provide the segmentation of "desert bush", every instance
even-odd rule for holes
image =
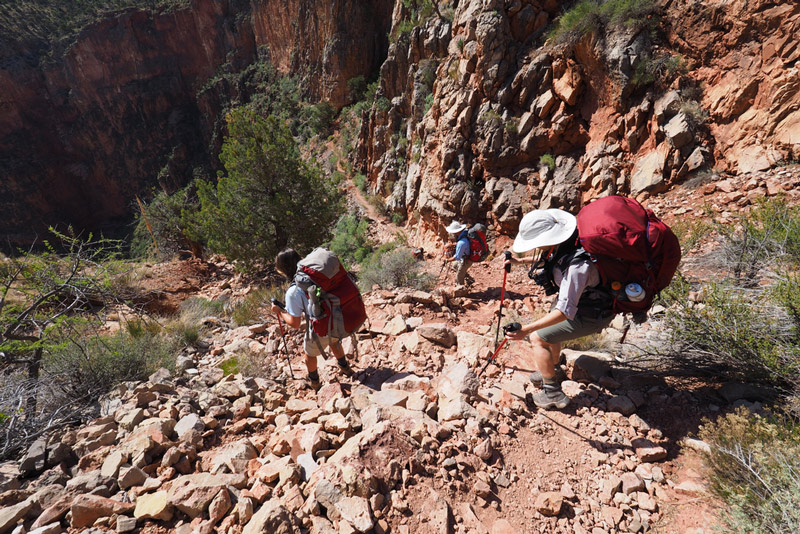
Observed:
[[[633,74],[631,78],[631,83],[636,87],[645,87],[657,82],[660,87],[666,87],[679,75],[685,74],[688,70],[687,64],[683,57],[679,55],[675,56],[668,54],[654,56],[646,56],[636,63]]]
[[[191,213],[198,208],[198,202],[194,192],[194,187],[191,185],[171,195],[161,191],[157,192],[149,202],[139,205],[137,221],[131,241],[130,250],[131,256],[135,258],[155,257],[161,260],[167,260],[182,250],[192,250],[196,245],[186,236],[187,226],[185,214]]]
[[[702,238],[707,236],[712,230],[712,225],[701,220],[693,221],[686,219],[679,219],[669,226],[678,239],[681,247],[682,256],[687,256],[690,251],[699,243]]]
[[[359,217],[355,214],[346,214],[339,219],[333,233],[333,237],[327,247],[338,256],[343,263],[348,264],[361,264],[373,251],[376,245],[368,236],[369,225],[368,221]]]
[[[221,173],[216,184],[200,181],[197,188],[202,208],[191,219],[190,229],[193,238],[206,243],[209,248],[236,262],[239,268],[247,270],[272,259],[276,254],[290,243],[297,249],[309,249],[328,238],[331,226],[341,211],[341,199],[337,189],[323,178],[318,169],[307,164],[301,159],[297,146],[286,126],[273,117],[263,118],[246,109],[239,108],[228,115],[228,136],[223,144],[220,159],[225,168],[225,173]]]
[[[791,392],[800,382],[800,370],[797,365],[800,352],[796,329],[787,310],[770,299],[768,291],[741,288],[728,281],[709,284],[703,287],[703,302],[698,306],[684,299],[668,310],[665,328],[672,333],[673,354],[684,363],[692,363],[697,371],[724,378],[760,383]]]
[[[717,225],[717,231],[722,234],[724,241],[723,249],[725,262],[735,279],[746,284],[755,284],[760,278],[772,274],[783,265],[794,267],[800,266],[800,206],[790,206],[784,197],[760,200],[750,212],[739,216],[734,225]]]
[[[265,321],[264,313],[269,313],[268,308],[268,304],[271,298],[276,298],[283,301],[284,295],[283,290],[279,287],[272,287],[270,288],[258,288],[251,291],[242,298],[237,300],[232,303],[231,318],[236,325],[241,326],[254,324]]]
[[[800,429],[794,421],[774,416],[762,416],[751,413],[742,407],[738,411],[723,416],[712,422],[707,422],[701,429],[699,435],[712,448],[706,459],[709,470],[712,491],[726,503],[725,510],[719,518],[728,532],[747,534],[800,532]]]
[[[547,153],[541,156],[539,160],[539,164],[546,166],[550,171],[554,170],[556,165],[555,163],[555,159],[552,154]]]
[[[581,0],[562,14],[548,37],[555,43],[575,42],[585,35],[603,30],[606,26],[613,26],[642,27],[649,16],[657,12],[657,4],[652,0]]]
[[[66,397],[92,399],[110,390],[122,381],[143,380],[159,368],[174,369],[175,358],[180,345],[179,338],[148,328],[138,328],[134,330],[122,330],[108,337],[88,328],[61,332],[61,343],[46,352],[43,362],[43,372],[56,380]]]
[[[414,257],[412,250],[406,247],[388,250],[378,251],[370,259],[359,274],[359,285],[363,291],[368,291],[376,284],[383,288],[402,287],[409,287],[423,290],[430,289],[434,282],[433,277],[422,270],[421,265]]]
[[[332,124],[337,112],[337,110],[328,101],[320,101],[319,103],[306,107],[304,112],[307,117],[307,123],[311,133],[323,137],[327,137],[330,133]]]
[[[687,99],[682,102],[680,109],[683,112],[687,119],[687,121],[692,128],[696,128],[701,126],[707,122],[709,117],[709,112],[705,109],[702,106],[697,100]]]

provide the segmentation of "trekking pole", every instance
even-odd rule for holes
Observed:
[[[510,271],[512,265],[508,264],[504,266],[504,272],[503,283],[501,293],[500,305],[498,313],[498,319],[496,333],[495,344],[495,348],[497,348],[498,344],[500,325],[504,300],[505,289],[506,285],[507,275]],[[511,252],[506,250],[505,255],[505,260],[510,262],[511,258]]]
[[[285,349],[287,357],[287,360],[291,377],[295,379],[293,373],[289,351],[288,346],[286,339],[284,331],[280,314],[279,311],[276,315]],[[285,310],[284,304],[276,299],[272,297],[271,302],[276,305],[280,308]]]
[[[481,375],[486,369],[491,362],[492,362],[508,340],[506,336],[487,361],[477,376],[480,377]],[[504,333],[507,333],[517,331],[521,329],[521,323],[515,322],[507,325],[503,327]]]

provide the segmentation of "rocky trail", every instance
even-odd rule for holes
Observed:
[[[323,386],[317,393],[306,386],[297,335],[288,336],[294,380],[290,379],[277,325],[269,321],[233,329],[218,318],[208,318],[211,336],[180,356],[175,374],[160,370],[146,382],[123,384],[100,400],[100,415],[86,425],[39,439],[21,461],[0,465],[0,533],[119,532],[164,533],[485,533],[582,532],[595,534],[623,532],[712,533],[716,505],[706,492],[698,453],[705,445],[690,438],[704,417],[711,417],[733,404],[749,403],[746,389],[634,372],[622,365],[626,348],[618,343],[624,323],[617,321],[604,333],[603,350],[566,350],[568,379],[562,386],[573,402],[563,411],[538,411],[527,398],[535,390],[526,377],[533,368],[527,343],[514,342],[479,379],[476,374],[492,352],[502,277],[501,254],[472,268],[473,286],[453,289],[452,274],[431,292],[375,289],[364,296],[371,319],[354,344],[346,343],[356,374],[350,379],[340,376],[331,360],[321,363]],[[793,167],[705,184],[690,195],[678,190],[650,203],[665,218],[690,217],[708,207],[726,218],[746,207],[748,197],[784,192],[796,200],[800,186],[800,169]],[[504,320],[528,320],[541,308],[542,299],[520,268],[508,275]],[[224,264],[198,272],[215,273],[196,289],[199,295],[238,297],[250,290],[237,277],[223,276]],[[266,378],[224,374],[219,364],[245,351],[265,357]],[[628,338],[638,344],[659,338],[658,309],[647,325],[632,327]],[[494,243],[496,253],[507,248],[502,239]],[[438,270],[438,258],[427,258],[432,269]]]

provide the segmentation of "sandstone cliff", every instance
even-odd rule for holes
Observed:
[[[373,191],[385,194],[387,208],[407,216],[422,229],[440,233],[451,218],[488,222],[497,233],[513,233],[523,213],[534,208],[577,208],[587,199],[604,194],[620,193],[640,197],[660,192],[700,171],[713,168],[741,173],[765,169],[779,161],[795,160],[800,152],[800,101],[796,62],[800,49],[795,38],[800,22],[800,5],[765,2],[663,1],[641,30],[609,26],[568,45],[545,44],[543,34],[562,8],[552,0],[470,0],[458,2],[452,19],[433,17],[395,40],[381,71],[380,96],[363,128],[357,161],[369,178]],[[394,35],[411,14],[399,3],[394,11]],[[540,163],[544,154],[556,157],[554,169]]]
[[[33,51],[43,43],[13,42],[0,49],[0,213],[0,234],[20,244],[45,235],[48,225],[70,223],[81,229],[107,229],[129,220],[135,195],[146,193],[157,184],[158,171],[168,162],[175,183],[160,184],[170,190],[189,180],[195,167],[215,167],[215,124],[226,96],[239,90],[220,82],[198,96],[199,90],[220,70],[237,72],[254,61],[259,50],[266,50],[279,71],[303,76],[309,100],[325,99],[340,107],[347,102],[347,80],[374,72],[385,58],[393,2],[389,0],[328,2],[260,0],[254,2],[193,0],[185,8],[153,11],[129,9],[111,15],[83,29],[62,56],[45,62]]]

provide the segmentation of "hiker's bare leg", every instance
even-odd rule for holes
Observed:
[[[309,373],[313,373],[313,372],[317,371],[317,356],[310,356],[306,354],[305,357],[305,362]]]
[[[534,360],[542,378],[550,380],[555,378],[555,366],[558,362],[561,348],[560,344],[551,344],[543,340],[534,332],[530,337],[533,350]]]
[[[332,340],[329,346],[331,351],[336,359],[341,359],[345,358],[345,355],[343,347],[340,341],[334,341]]]

